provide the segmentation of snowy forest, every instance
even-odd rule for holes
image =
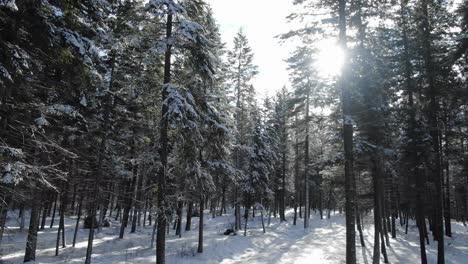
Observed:
[[[290,83],[278,83],[276,87],[255,87],[254,79],[263,70],[255,62],[255,51],[242,27],[228,44],[223,39],[217,16],[210,3],[216,0],[0,0],[0,263],[348,263],[468,263],[468,0],[290,0],[296,8],[286,17],[277,17],[291,25],[289,32],[277,31],[276,42],[295,47],[285,60]],[[260,19],[274,1],[268,1],[255,19]],[[258,88],[269,90],[268,96],[259,93]]]

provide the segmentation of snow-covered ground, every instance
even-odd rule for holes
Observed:
[[[250,223],[246,238],[241,232],[236,236],[226,236],[222,234],[234,219],[230,216],[211,218],[209,213],[205,214],[204,254],[196,254],[198,237],[198,218],[193,218],[192,231],[183,231],[182,238],[175,237],[173,229],[167,237],[166,251],[168,264],[181,263],[185,264],[200,263],[220,263],[224,264],[239,263],[344,263],[345,253],[345,231],[343,215],[332,215],[331,219],[321,220],[317,215],[313,215],[310,228],[304,231],[302,219],[299,219],[296,226],[292,225],[292,211],[288,211],[288,222],[280,223],[278,219],[273,218],[264,235],[259,216]],[[124,239],[118,239],[119,224],[115,222],[111,228],[103,228],[101,233],[96,235],[93,250],[93,263],[155,263],[155,249],[150,248],[152,227],[140,227],[138,232],[133,234],[126,233]],[[83,263],[86,250],[88,230],[80,228],[76,248],[71,248],[75,218],[66,218],[66,233],[67,247],[60,250],[59,256],[55,257],[55,244],[57,225],[39,232],[38,238],[37,263]],[[405,235],[403,229],[397,231],[397,239],[391,239],[391,245],[388,249],[389,263],[419,263],[419,250],[416,226],[410,225],[409,235]],[[11,214],[0,249],[0,263],[22,263],[27,231],[19,231],[17,219]],[[446,263],[468,263],[468,228],[453,221],[453,238],[446,238]],[[371,263],[373,240],[371,218],[367,217],[365,222],[365,236],[366,248],[361,248],[358,240],[357,256],[359,263]],[[429,263],[435,263],[437,242],[431,242],[427,250]]]

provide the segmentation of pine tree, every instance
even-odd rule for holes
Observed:
[[[253,54],[248,42],[246,35],[240,30],[234,39],[234,48],[227,53],[228,59],[227,80],[232,90],[235,103],[235,112],[236,142],[236,146],[233,152],[233,156],[235,167],[240,172],[240,179],[244,178],[248,171],[248,161],[246,157],[248,142],[248,136],[252,129],[252,125],[249,121],[249,103],[254,102],[253,93],[253,88],[250,83],[257,73],[257,67],[253,63]],[[241,228],[239,182],[235,182],[235,213],[236,217],[235,226],[236,231]]]

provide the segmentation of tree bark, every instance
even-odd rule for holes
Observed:
[[[204,197],[201,193],[200,198],[200,204],[199,211],[200,209],[199,224],[199,230],[198,243],[198,247],[197,252],[199,253],[203,253],[203,234],[204,216]]]
[[[166,115],[168,111],[168,104],[162,104],[161,117],[160,140],[160,156],[161,168],[158,174],[158,215],[156,253],[156,264],[165,264],[165,255],[166,227],[167,223],[166,214],[167,209],[166,198],[166,175],[167,177],[169,147],[168,144],[168,126],[169,124]],[[168,91],[166,85],[171,82],[171,67],[172,45],[169,44],[172,37],[173,15],[169,13],[166,20],[166,37],[167,45],[165,53],[164,70],[164,86],[163,86],[161,99],[164,103],[168,95]]]
[[[186,231],[190,231],[191,229],[191,223],[193,211],[193,203],[194,202],[190,201],[188,203],[187,215],[186,220],[186,225],[185,229]]]
[[[343,135],[345,159],[345,184],[346,232],[346,264],[356,264],[355,233],[355,198],[353,166],[353,123],[351,113],[351,94],[348,87],[348,68],[346,59],[343,65],[342,75],[339,81],[339,86],[341,87],[342,95],[341,99],[343,111]],[[347,52],[346,19],[346,0],[339,0],[338,4],[339,12],[339,43],[345,55]]]
[[[304,163],[304,199],[305,203],[304,220],[304,228],[306,229],[309,227],[310,209],[309,179],[309,123],[309,107],[310,87],[310,83],[308,83],[309,87],[307,89],[306,101],[305,116],[306,120],[305,124],[306,128],[305,130],[306,136],[305,134]]]
[[[24,262],[35,261],[36,255],[37,238],[38,228],[38,224],[40,211],[40,207],[38,201],[40,201],[40,197],[37,195],[32,196],[34,197],[32,201],[31,202],[31,213],[29,226],[27,239],[24,260]]]
[[[75,247],[77,235],[79,227],[79,223],[81,218],[82,212],[82,207],[84,195],[80,195],[80,198],[78,206],[78,211],[77,218],[75,226],[74,235],[73,240],[72,247]]]
[[[67,188],[65,187],[64,193],[61,194],[61,201],[60,212],[59,226],[57,231],[56,250],[55,255],[58,256],[59,250],[60,239],[60,235],[62,235],[62,247],[64,248],[66,247],[65,234],[65,229],[64,218],[66,209],[67,197]]]
[[[52,228],[54,223],[56,212],[58,198],[58,194],[54,194],[54,203],[52,215],[50,226],[49,228]]]
[[[444,242],[443,209],[443,179],[441,171],[441,163],[440,165],[441,155],[439,146],[440,136],[440,131],[438,127],[439,102],[437,96],[438,91],[436,87],[434,69],[432,50],[431,31],[430,15],[428,11],[428,0],[421,0],[421,7],[422,11],[421,18],[422,44],[423,59],[427,83],[428,84],[429,108],[428,118],[429,124],[429,133],[431,137],[434,158],[432,157],[433,162],[431,170],[431,174],[435,187],[434,207],[435,213],[434,233],[436,236],[438,243],[438,250],[437,263],[441,264],[445,263],[444,248]]]

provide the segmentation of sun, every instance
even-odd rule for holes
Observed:
[[[344,60],[345,55],[343,51],[337,44],[335,40],[331,39],[326,39],[328,40],[323,40],[317,45],[318,49],[318,54],[315,66],[320,77],[325,78],[332,78],[340,75]]]

